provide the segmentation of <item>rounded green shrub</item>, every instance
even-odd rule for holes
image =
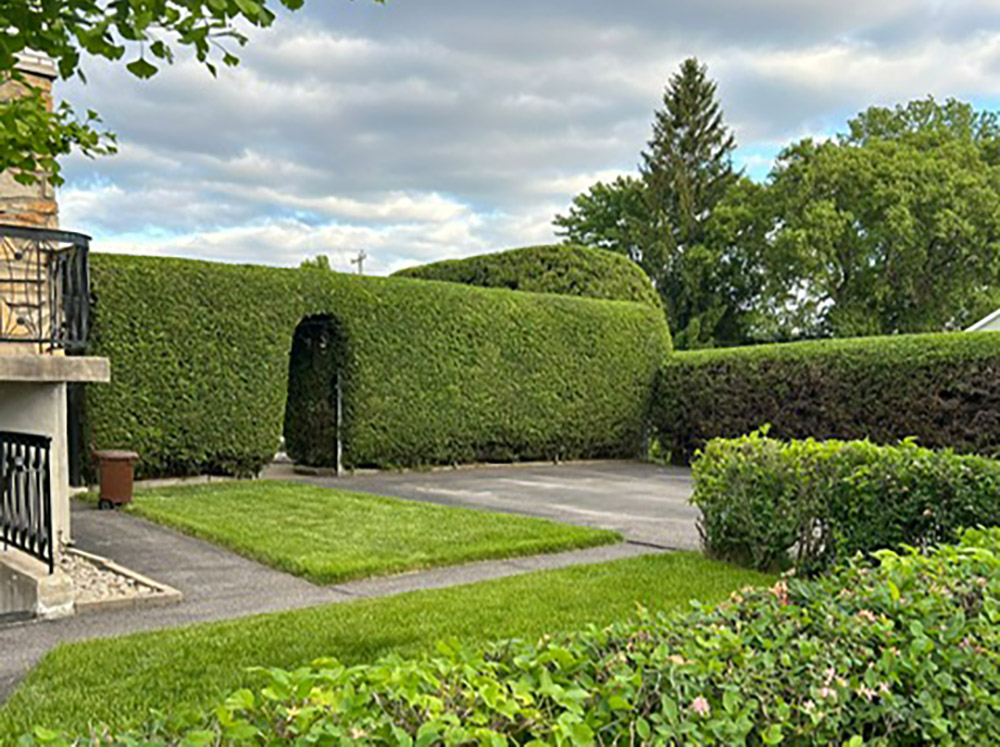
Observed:
[[[461,259],[443,261],[398,271],[397,276],[539,293],[549,293],[640,302],[662,309],[662,303],[650,280],[636,263],[621,255],[605,250],[578,246],[548,245],[510,250]]]
[[[920,448],[908,441],[896,446],[878,446],[866,441],[780,441],[755,433],[740,438],[711,440],[693,466],[694,488],[692,503],[701,509],[700,530],[707,554],[760,569],[772,569],[791,562],[804,574],[821,570],[861,552],[867,553],[904,544],[921,547],[953,539],[962,527],[1000,525],[1000,462],[984,457]]]
[[[868,439],[877,443],[893,443],[912,436],[922,446],[989,455],[1000,455],[1000,332],[978,332],[842,339],[683,352],[670,356],[658,377],[653,406],[654,428],[662,449],[674,462],[685,463],[712,438],[741,436],[768,424],[772,436],[783,439]]]
[[[100,448],[129,447],[141,453],[140,476],[256,472],[276,452],[286,407],[295,414],[297,404],[288,402],[289,360],[296,328],[305,317],[328,317],[342,336],[341,378],[344,401],[344,461],[346,466],[420,465],[497,458],[520,459],[634,455],[639,449],[653,378],[671,343],[661,312],[648,305],[490,290],[454,284],[161,258],[97,255],[92,258],[93,322],[89,354],[111,358],[112,383],[86,387],[85,442]]]
[[[484,650],[451,643],[421,658],[387,657],[376,663],[348,667],[330,659],[295,671],[265,670],[266,686],[258,691],[240,690],[177,734],[176,727],[151,727],[144,732],[109,736],[100,744],[351,744],[394,745],[435,744],[625,745],[638,744],[757,745],[986,745],[1000,742],[1000,529],[967,532],[958,546],[941,546],[927,554],[882,552],[874,564],[860,561],[819,580],[782,579],[771,588],[747,589],[717,607],[701,606],[687,615],[640,616],[639,620],[536,641],[500,643]],[[86,736],[71,744],[91,744]]]

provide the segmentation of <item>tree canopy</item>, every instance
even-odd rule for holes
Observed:
[[[841,336],[931,331],[965,325],[981,297],[996,285],[1000,272],[1000,171],[985,161],[981,150],[972,140],[946,139],[927,149],[911,138],[870,138],[856,146],[850,141],[819,143],[804,140],[781,153],[768,188],[770,204],[770,267],[777,326],[790,335]]]
[[[333,269],[328,255],[320,254],[312,258],[307,258],[301,261],[300,265],[300,269],[305,269],[327,271],[332,271]]]
[[[16,69],[19,56],[25,53],[43,54],[53,61],[61,78],[85,77],[83,62],[89,57],[119,62],[134,76],[147,80],[175,59],[176,50],[186,48],[214,75],[220,63],[231,67],[239,62],[233,48],[247,43],[246,33],[240,28],[270,26],[275,19],[275,7],[298,10],[305,0],[8,0],[0,5],[0,26],[6,30],[0,37],[0,78],[25,81]],[[37,90],[29,95],[0,105],[0,171],[15,169],[21,181],[33,181],[40,172],[59,183],[58,157],[75,150],[90,156],[114,151],[114,136],[101,130],[99,114],[91,109],[80,115],[67,102],[51,110]]]
[[[873,106],[848,122],[846,131],[824,142],[802,140],[783,149],[766,181],[759,184],[717,172],[725,194],[705,203],[695,232],[663,231],[664,223],[652,211],[644,213],[635,206],[650,203],[648,178],[621,177],[609,186],[600,184],[575,199],[568,216],[558,216],[555,223],[569,238],[621,252],[626,248],[652,275],[669,311],[678,346],[721,345],[796,338],[936,331],[964,327],[1000,300],[1000,118],[959,101],[927,98],[890,108]],[[663,268],[649,268],[643,236],[651,234],[672,243]],[[685,184],[663,188],[666,201],[684,204]],[[633,196],[638,191],[647,194],[644,204]]]

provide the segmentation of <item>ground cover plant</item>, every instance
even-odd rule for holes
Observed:
[[[649,278],[642,269],[628,258],[590,247],[567,245],[553,245],[522,248],[461,259],[447,260],[397,271],[396,276],[540,293],[550,293],[646,303],[661,309],[661,301]]]
[[[129,511],[215,543],[253,559],[320,584],[489,559],[562,551],[611,543],[622,539],[616,532],[567,525],[548,520],[479,511],[277,481],[234,481],[206,485],[172,487],[138,491]]]
[[[896,446],[878,446],[866,441],[781,441],[758,432],[736,439],[711,441],[693,466],[694,488],[692,502],[702,510],[700,528],[705,548],[710,555],[758,568],[770,568],[793,562],[800,573],[816,572],[855,555],[906,544],[921,547],[953,539],[962,527],[1000,525],[1000,462],[988,458],[920,448],[908,441]]]
[[[348,664],[370,662],[389,652],[405,654],[433,651],[438,641],[456,638],[466,643],[512,638],[531,640],[558,631],[608,624],[634,615],[639,604],[654,610],[688,610],[692,597],[712,603],[749,584],[773,584],[773,577],[706,559],[695,553],[670,553],[529,574],[469,585],[161,631],[59,646],[45,657],[0,709],[0,744],[11,742],[37,724],[82,733],[91,725],[103,723],[119,728],[144,723],[152,711],[166,712],[183,722],[186,712],[208,709],[238,687],[260,687],[261,677],[246,670],[254,665],[294,668],[331,655]]]
[[[769,423],[774,438],[869,439],[877,443],[893,443],[912,436],[923,446],[992,455],[1000,454],[1000,336],[993,332],[919,335],[831,340],[685,352],[670,356],[659,373],[653,405],[654,429],[663,450],[677,463],[686,463],[713,437],[739,437]]]
[[[288,386],[289,355],[296,327],[306,317],[331,316],[343,336],[344,458],[346,466],[392,466],[503,459],[635,456],[640,446],[644,418],[655,373],[670,344],[662,310],[643,304],[493,290],[448,283],[146,257],[96,255],[92,258],[93,318],[89,354],[110,357],[114,373],[112,383],[87,387],[81,442],[100,448],[128,447],[140,452],[139,476],[254,472],[270,460],[278,447]]]
[[[295,671],[271,669],[264,689],[236,691],[219,709],[205,711],[204,722],[188,734],[206,745],[219,739],[238,744],[285,742],[395,744],[633,744],[637,743],[862,745],[943,744],[994,744],[1000,741],[1000,529],[966,532],[960,544],[937,547],[929,553],[881,551],[874,566],[860,559],[821,580],[782,579],[771,588],[746,589],[719,606],[705,605],[686,615],[654,615],[573,634],[551,636],[534,643],[506,643],[487,647],[450,645],[416,658],[388,657],[374,664],[349,665],[332,658]],[[138,734],[157,733],[155,724]]]

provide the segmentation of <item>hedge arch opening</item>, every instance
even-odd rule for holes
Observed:
[[[343,460],[345,423],[344,378],[346,338],[342,324],[331,314],[306,316],[297,325],[293,337],[289,360],[287,394],[283,424],[286,454],[297,463],[308,466],[343,470]]]

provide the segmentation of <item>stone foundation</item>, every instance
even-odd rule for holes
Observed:
[[[72,615],[74,611],[74,589],[70,577],[58,568],[50,575],[47,565],[16,550],[0,551],[0,620],[28,618],[55,619]]]

